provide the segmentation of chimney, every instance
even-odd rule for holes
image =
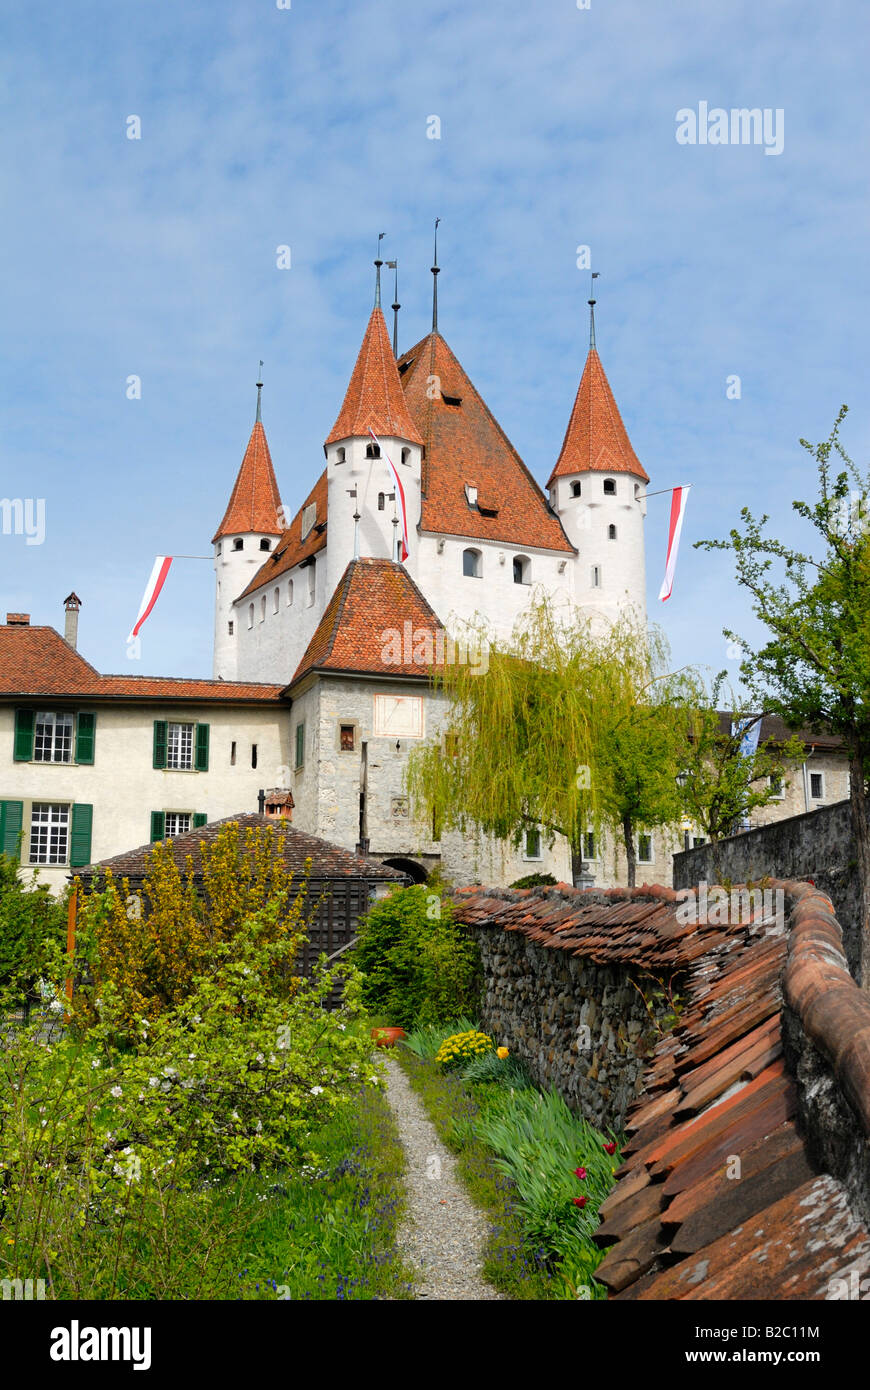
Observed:
[[[294,799],[291,792],[283,789],[272,789],[264,794],[264,810],[267,818],[292,820],[292,814],[294,806]]]
[[[6,625],[30,626],[30,615],[25,613],[13,613],[7,612],[6,617]]]
[[[64,628],[64,637],[66,641],[74,650],[77,646],[78,618],[81,601],[74,591],[64,600],[65,619]]]

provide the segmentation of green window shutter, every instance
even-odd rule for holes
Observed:
[[[208,819],[207,814],[203,813],[194,813],[193,818],[193,829],[198,828],[208,824]]]
[[[164,840],[165,831],[165,813],[161,811],[152,811],[151,816],[151,822],[150,839],[151,843]]]
[[[304,723],[300,723],[296,725],[295,738],[296,742],[295,751],[295,764],[297,768],[302,766],[304,762]]]
[[[79,712],[77,716],[76,727],[75,762],[79,764],[93,764],[95,751],[95,731],[96,715],[92,712]]]
[[[153,768],[165,768],[167,764],[167,721],[159,721],[155,720],[153,728]]]
[[[70,867],[83,867],[91,862],[91,851],[93,808],[91,804],[75,803],[72,808],[69,861]]]
[[[195,771],[207,771],[209,759],[209,725],[197,723],[195,727]]]
[[[35,711],[30,709],[15,709],[14,761],[32,761],[33,753]]]
[[[0,852],[17,860],[20,856],[19,836],[21,832],[23,817],[23,802],[9,801],[0,802]]]

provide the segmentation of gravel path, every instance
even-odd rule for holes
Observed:
[[[504,1297],[480,1275],[483,1248],[488,1231],[488,1219],[472,1202],[456,1172],[455,1159],[440,1141],[435,1129],[399,1064],[385,1057],[388,1075],[387,1096],[396,1116],[401,1141],[407,1158],[406,1187],[409,1204],[398,1234],[398,1248],[418,1275],[417,1300],[496,1300]]]

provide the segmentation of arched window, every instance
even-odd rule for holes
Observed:
[[[617,540],[617,526],[611,523],[608,527],[608,540]]]
[[[216,554],[221,556],[222,550],[222,542],[218,540],[216,548]]]
[[[262,595],[260,602],[260,620],[261,622],[265,620],[266,612],[266,596]]]
[[[409,447],[403,447],[401,451],[401,463],[408,465],[410,462],[411,451]]]
[[[636,500],[640,500],[640,486],[637,482],[634,485],[634,496]]]
[[[601,587],[601,567],[595,564],[591,569],[591,586],[597,588]]]
[[[571,497],[581,497],[581,482],[576,481],[571,484]]]
[[[463,551],[463,575],[466,577],[482,577],[482,556],[479,550],[468,548]]]
[[[385,495],[382,491],[378,495],[377,507],[379,511],[383,511],[385,508]]]
[[[269,551],[271,548],[271,543],[270,539],[266,538],[261,538],[259,545],[260,551]]]
[[[531,581],[531,566],[529,558],[524,556],[515,556],[513,560],[513,579],[514,583],[528,585]]]
[[[288,582],[287,593],[287,605],[289,606],[293,604],[294,594],[294,582],[291,578]]]
[[[273,594],[273,612],[278,613],[279,609],[280,593],[279,588],[275,587]]]
[[[341,446],[336,449],[335,460],[336,464],[343,464],[346,460],[346,450],[344,446]]]
[[[254,606],[253,602],[249,604],[248,613],[248,629],[252,628],[254,623]]]
[[[378,444],[371,442],[366,445],[366,458],[371,459],[380,458],[380,448]]]
[[[604,479],[603,490],[605,495],[616,495],[616,485],[615,480],[611,478]]]
[[[242,538],[238,537],[233,540],[233,551],[242,551],[244,548],[244,542]]]

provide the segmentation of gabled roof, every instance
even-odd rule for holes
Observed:
[[[79,697],[95,700],[231,702],[269,702],[279,700],[281,685],[209,680],[119,675],[103,676],[51,627],[7,625],[0,627],[0,697],[29,698],[48,696],[72,698]]]
[[[289,571],[324,548],[328,542],[326,532],[328,491],[327,474],[324,470],[288,528],[284,532],[271,554],[257,572],[238,598],[243,598]],[[302,533],[303,517],[310,506],[315,508],[313,523],[303,539]]]
[[[548,488],[556,477],[592,471],[629,473],[648,483],[649,478],[634,452],[596,349],[592,347],[589,351],[558,460],[549,480]]]
[[[304,874],[307,860],[311,860],[310,873],[312,879],[343,879],[384,880],[400,884],[406,876],[372,859],[354,854],[330,842],[297,829],[287,818],[276,818],[254,813],[244,813],[226,817],[169,840],[173,859],[183,873],[188,855],[193,858],[195,878],[201,871],[201,846],[213,844],[224,826],[235,822],[243,833],[251,828],[272,827],[283,841],[283,858],[288,869],[296,874]],[[146,859],[153,847],[150,843],[100,862],[91,869],[110,870],[114,876],[141,879],[147,872]]]
[[[400,357],[398,365],[408,405],[425,441],[421,530],[498,541],[511,546],[549,549],[568,554],[575,552],[546,498],[441,335],[434,331]],[[470,505],[466,495],[466,484],[478,489],[478,506]]]
[[[223,536],[244,533],[259,533],[267,535],[279,535],[282,529],[278,521],[278,512],[281,502],[264,428],[261,421],[257,420],[254,425],[244,457],[224,516],[213,538],[213,543]]]
[[[386,325],[380,308],[376,307],[372,312],[339,415],[326,441],[326,445],[354,436],[367,437],[369,429],[380,436],[401,438],[420,445],[422,439],[407,407],[398,374]]]
[[[434,654],[436,634],[445,630],[403,565],[385,559],[365,558],[350,562],[335,591],[287,689],[312,670],[428,678],[429,668],[424,661],[413,661],[415,638],[422,651],[428,642],[426,637],[417,636],[422,630],[433,635],[431,646]],[[410,624],[409,641],[405,642],[406,624]]]

